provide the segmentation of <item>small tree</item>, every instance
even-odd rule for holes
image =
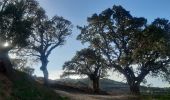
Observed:
[[[95,93],[98,93],[99,91],[99,79],[105,77],[106,77],[107,71],[107,66],[106,62],[102,57],[99,52],[95,51],[91,49],[87,48],[88,49],[83,49],[80,51],[78,51],[71,61],[65,62],[64,67],[63,65],[64,72],[62,76],[73,75],[73,74],[78,75],[84,75],[88,76],[88,77],[93,83],[93,89]]]
[[[0,60],[3,61],[3,64],[6,70],[7,75],[12,76],[12,66],[9,59],[8,54],[9,51],[15,48],[25,47],[28,43],[28,41],[27,40],[30,35],[32,31],[33,19],[36,13],[37,9],[39,9],[38,3],[36,1],[32,0],[1,0],[0,3]],[[8,45],[4,46],[5,43],[10,45]]]
[[[90,47],[100,50],[102,55],[105,60],[109,62],[110,66],[120,73],[124,75],[126,79],[132,94],[140,94],[140,84],[149,73],[156,73],[168,68],[170,59],[169,58],[169,51],[170,47],[169,43],[170,37],[169,32],[170,34],[170,24],[168,20],[162,19],[157,19],[150,24],[147,24],[147,19],[140,17],[138,18],[133,16],[121,6],[113,6],[113,9],[107,9],[100,14],[95,14],[91,17],[88,18],[88,26],[83,27],[79,27],[81,34],[77,38],[83,42],[87,42],[90,43]]]

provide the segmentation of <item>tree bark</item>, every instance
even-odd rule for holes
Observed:
[[[127,82],[129,86],[130,93],[133,95],[140,95],[140,83],[142,82],[138,82],[135,77],[126,76]]]
[[[129,89],[132,95],[140,95],[140,88],[141,78],[140,80],[138,79],[137,78],[134,73],[132,69],[128,67],[125,68],[123,73],[126,78],[127,82],[129,86]]]
[[[44,77],[44,85],[47,86],[48,86],[48,71],[46,67],[43,71]]]
[[[99,93],[99,78],[97,78],[93,80],[93,89],[94,93]]]
[[[134,85],[129,85],[130,91],[132,95],[140,95],[140,85],[136,84],[132,84]]]
[[[10,59],[8,55],[8,50],[0,50],[0,63],[1,61],[0,65],[1,73],[7,74],[6,75],[10,78],[12,78],[13,74],[12,76],[13,72],[13,70],[12,65]]]
[[[39,68],[43,71],[44,79],[44,85],[46,86],[50,85],[48,83],[48,72],[47,68],[48,60],[44,58],[45,59],[41,60],[42,66]]]

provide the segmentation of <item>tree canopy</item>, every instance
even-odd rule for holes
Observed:
[[[66,37],[70,35],[72,32],[72,26],[71,22],[67,20],[62,17],[56,15],[50,19],[47,16],[44,10],[42,8],[37,12],[37,16],[35,20],[34,19],[35,24],[34,22],[33,32],[30,36],[29,41],[29,46],[24,50],[27,52],[23,52],[30,56],[35,57],[40,60],[41,64],[41,65],[40,69],[43,71],[44,77],[44,83],[47,84],[48,84],[48,74],[47,65],[49,61],[48,62],[48,58],[51,53],[55,48],[59,46],[64,45],[65,41],[66,41]]]
[[[36,14],[36,12],[39,8],[38,3],[34,0],[2,0],[0,3],[0,36],[0,40],[2,44],[0,45],[2,45],[6,42],[8,42],[12,47],[19,46],[17,47],[22,47],[26,45],[27,45],[28,41],[27,40],[32,32],[32,26],[34,17]]]
[[[103,58],[108,61],[110,66],[120,73],[124,75],[130,87],[131,92],[135,94],[139,94],[139,88],[140,84],[148,73],[153,73],[163,71],[163,69],[167,69],[170,61],[169,56],[169,52],[168,52],[170,48],[169,41],[170,24],[168,20],[159,18],[155,19],[150,25],[145,18],[141,17],[134,17],[126,10],[121,6],[113,6],[113,8],[109,8],[105,10],[99,14],[95,14],[88,18],[88,25],[83,27],[77,27],[81,30],[81,34],[76,38],[84,43],[89,43],[91,48],[94,48],[101,51]]]
[[[5,67],[7,75],[9,76],[13,76],[12,73],[12,65],[8,56],[8,52],[13,49],[16,48],[21,48],[27,46],[29,41],[28,40],[28,39],[32,33],[34,20],[37,13],[37,12],[40,8],[39,4],[34,0],[1,0],[0,3],[0,62],[1,60],[3,64],[1,64]],[[9,45],[5,47],[4,44],[9,44]]]
[[[104,57],[103,59],[99,52],[96,51],[92,49],[89,48],[83,49],[82,50],[77,52],[75,56],[73,57],[71,61],[67,61],[63,66],[64,72],[62,76],[65,77],[63,76],[74,75],[84,75],[88,77],[93,83],[93,86],[94,92],[99,92],[99,79],[107,76],[107,71],[108,67],[107,65],[107,61],[105,61]]]

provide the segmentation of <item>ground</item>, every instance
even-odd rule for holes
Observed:
[[[13,73],[13,77],[14,78],[10,79],[3,74],[0,74],[0,100],[63,100],[67,99],[60,96],[55,92],[52,89],[44,87],[42,84],[40,84],[33,79],[33,78],[26,74],[22,72],[16,71]]]
[[[170,94],[162,95],[155,95],[153,96],[147,95],[140,97],[133,96],[122,94],[108,94],[104,92],[100,92],[102,93],[99,95],[94,94],[91,92],[86,88],[77,89],[75,86],[71,87],[72,86],[62,86],[61,84],[55,85],[51,87],[45,87],[40,83],[36,81],[37,80],[33,78],[24,73],[16,71],[15,70],[14,76],[15,74],[15,78],[11,80],[9,80],[9,78],[2,74],[0,74],[0,100],[170,100]],[[85,90],[87,91],[84,91]],[[139,98],[141,99],[138,99]]]
[[[112,86],[110,88],[114,90],[110,92],[104,91],[100,92],[100,96],[99,94],[93,94],[92,90],[88,88],[87,88],[85,84],[81,82],[76,82],[76,80],[75,79],[74,84],[72,80],[66,79],[70,81],[71,82],[64,82],[60,80],[61,81],[52,81],[52,83],[51,85],[55,92],[61,96],[69,98],[71,100],[170,100],[170,91],[162,91],[162,94],[159,93],[161,93],[160,90],[163,90],[159,88],[150,88],[155,91],[155,90],[159,91],[159,92],[155,94],[150,94],[142,93],[141,96],[133,96],[129,94],[127,89],[124,87],[126,89],[118,88],[111,88]],[[103,87],[104,85],[104,87],[108,85],[114,84],[114,86],[115,86],[119,85],[119,87],[122,87],[124,85],[116,82],[105,82],[109,80],[105,80]],[[106,88],[105,90],[111,90]],[[145,89],[143,86],[143,90]],[[107,84],[110,83],[112,84]]]
[[[123,95],[116,96],[106,95],[95,95],[89,94],[79,93],[75,93],[59,90],[55,90],[57,94],[59,94],[61,96],[67,97],[71,99],[69,100],[137,100],[137,97],[133,96]]]

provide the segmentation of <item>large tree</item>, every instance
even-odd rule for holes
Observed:
[[[75,75],[86,75],[93,83],[93,87],[94,93],[98,93],[99,91],[99,82],[100,78],[106,77],[107,73],[107,62],[102,57],[100,54],[100,52],[87,48],[88,49],[82,49],[82,50],[77,52],[75,56],[73,57],[71,61],[67,61],[63,66],[63,68],[64,72],[62,76]]]
[[[47,85],[48,85],[48,72],[47,67],[49,60],[48,62],[48,58],[52,51],[56,48],[64,44],[66,39],[66,37],[70,35],[72,31],[72,26],[71,22],[63,18],[64,17],[56,16],[52,17],[52,19],[49,19],[46,14],[44,10],[42,9],[40,9],[38,13],[37,11],[37,16],[35,20],[34,18],[34,27],[33,34],[31,34],[30,39],[29,37],[30,42],[29,46],[24,50],[27,50],[22,52],[25,53],[30,56],[35,57],[41,62],[41,67],[39,68],[43,71],[44,79],[44,84]]]
[[[108,61],[110,66],[120,73],[124,75],[130,88],[131,94],[140,94],[140,84],[149,73],[154,73],[163,72],[163,70],[168,68],[169,63],[170,59],[169,60],[170,38],[169,34],[170,32],[170,24],[168,20],[157,18],[153,22],[149,24],[145,18],[141,17],[134,17],[127,11],[123,7],[119,6],[113,6],[112,10],[111,8],[107,9],[99,14],[95,14],[88,18],[88,25],[83,27],[79,27],[82,33],[78,36],[78,40],[80,40],[84,43],[89,43],[91,47],[100,50],[104,58]]]
[[[32,31],[33,19],[36,13],[37,9],[39,9],[39,6],[37,2],[33,0],[1,0],[0,3],[0,58],[1,62],[2,62],[0,66],[5,68],[6,73],[10,76],[11,76],[12,70],[12,66],[9,59],[8,54],[9,51],[15,48],[19,48],[24,47],[26,46],[28,42],[27,40],[29,37]],[[5,43],[10,45],[7,46],[7,45],[4,46]]]

